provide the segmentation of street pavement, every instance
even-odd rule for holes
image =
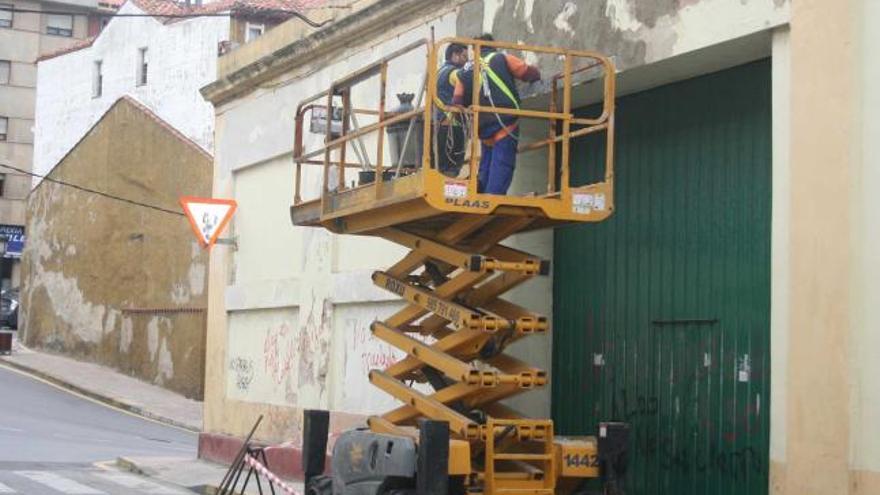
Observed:
[[[52,495],[67,494],[100,495],[129,494],[181,494],[190,492],[130,473],[124,473],[98,461],[108,461],[124,456],[156,456],[194,458],[196,454],[197,434],[161,424],[91,401],[0,365],[0,494]]]

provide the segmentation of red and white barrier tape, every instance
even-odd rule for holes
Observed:
[[[289,495],[302,495],[302,494],[283,482],[280,478],[270,471],[258,461],[250,455],[245,455],[245,462],[255,469],[256,469],[258,473],[278,487],[285,493]]]

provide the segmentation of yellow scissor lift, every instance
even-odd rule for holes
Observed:
[[[503,352],[513,341],[549,331],[547,319],[499,296],[550,269],[547,261],[500,243],[515,233],[577,222],[599,222],[613,212],[613,148],[615,73],[611,61],[598,53],[451,37],[438,42],[419,40],[332,84],[328,90],[302,101],[297,111],[294,159],[296,166],[295,199],[290,213],[294,225],[323,227],[335,233],[378,236],[411,250],[389,269],[373,273],[373,283],[402,297],[407,306],[385,320],[372,324],[372,334],[408,355],[387,369],[370,371],[369,381],[404,404],[368,420],[369,429],[375,434],[426,442],[418,427],[422,419],[448,424],[448,461],[438,462],[451,482],[441,491],[532,494],[569,493],[583,478],[600,477],[600,437],[563,438],[555,436],[551,419],[526,419],[501,401],[547,384],[547,372]],[[539,141],[519,144],[520,153],[547,149],[547,191],[529,195],[493,195],[477,193],[478,139],[469,141],[468,179],[449,178],[434,168],[437,148],[432,118],[437,108],[461,114],[472,136],[479,136],[479,115],[489,112],[547,121],[548,135]],[[552,77],[548,110],[505,109],[473,105],[467,109],[445,108],[435,97],[439,52],[450,43],[465,44],[476,54],[484,47],[552,55],[562,61],[562,72]],[[391,113],[385,108],[390,63],[419,50],[427,51],[426,81],[415,109]],[[604,176],[600,182],[571,187],[569,154],[572,139],[596,133],[605,134]],[[387,127],[421,120],[421,126],[409,126],[402,150],[414,139],[421,147],[420,166],[407,168],[385,161]],[[601,115],[580,119],[572,113],[572,82],[576,74],[600,82]],[[336,476],[371,469],[357,465],[362,445],[337,442],[333,460]],[[306,151],[304,141],[305,116],[324,113],[324,141],[318,149]],[[354,88],[378,79],[378,109],[359,109],[352,104]],[[320,198],[302,200],[303,170],[309,164],[322,167]],[[347,185],[347,169],[368,167],[376,180],[359,186]],[[473,102],[480,102],[481,60],[474,56]],[[338,479],[331,491],[313,493],[347,493]],[[374,154],[369,154],[362,138],[371,135]],[[326,438],[326,416],[323,427],[306,427]],[[311,476],[323,470],[323,455],[317,469],[312,465]],[[411,384],[429,382],[434,392]],[[334,129],[334,110],[342,112]],[[359,127],[357,117],[371,121]],[[413,137],[413,128],[423,135]]]

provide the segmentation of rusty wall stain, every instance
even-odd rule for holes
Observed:
[[[45,181],[30,194],[28,221],[29,241],[23,256],[21,323],[25,344],[116,368],[123,372],[195,398],[202,398],[204,381],[205,312],[153,313],[124,311],[133,308],[205,308],[207,297],[204,273],[208,262],[207,253],[198,248],[185,218],[113,200]],[[116,103],[76,147],[50,172],[51,177],[139,201],[178,211],[177,198],[181,195],[210,195],[212,161],[208,155],[180,139],[137,104],[123,98]]]

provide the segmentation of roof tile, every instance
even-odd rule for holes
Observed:
[[[35,61],[38,62],[56,57],[88,47],[92,45],[97,37],[96,35],[88,38],[80,40],[70,45],[54,51],[39,56]]]
[[[160,22],[167,24],[181,20],[186,18],[172,17],[163,17],[202,13],[211,14],[226,12],[237,12],[242,14],[253,13],[270,14],[278,16],[292,17],[291,11],[302,12],[306,10],[316,8],[326,4],[330,0],[219,0],[198,6],[193,5],[188,7],[183,3],[173,0],[101,0],[103,4],[111,5],[118,8],[128,1],[133,3],[146,13],[158,18]],[[53,58],[89,47],[93,44],[97,36],[93,36],[63,48],[40,56],[37,62]]]

